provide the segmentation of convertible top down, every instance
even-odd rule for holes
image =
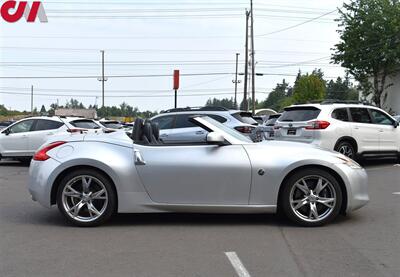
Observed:
[[[365,205],[368,201],[366,172],[354,161],[338,153],[323,150],[299,143],[270,141],[254,143],[241,134],[206,116],[198,116],[191,119],[208,133],[206,142],[164,144],[160,139],[158,125],[137,118],[131,139],[122,130],[109,134],[77,134],[54,137],[43,146],[35,155],[30,167],[29,190],[33,199],[47,207],[56,205],[67,220],[78,226],[94,226],[104,223],[115,213],[189,212],[214,213],[273,213],[279,210],[295,223],[305,226],[319,226],[332,221],[338,214],[353,211]]]

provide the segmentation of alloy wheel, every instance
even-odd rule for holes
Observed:
[[[328,217],[334,210],[337,202],[337,198],[334,186],[325,177],[310,175],[299,179],[291,189],[290,194],[290,206],[295,215],[305,221],[310,222],[316,222],[321,221]]]
[[[67,215],[72,219],[81,222],[93,222],[102,216],[107,209],[108,201],[108,194],[105,185],[98,179],[92,176],[86,175],[79,175],[67,182],[62,192],[62,201],[63,207]]]
[[[350,158],[353,158],[354,154],[354,152],[351,146],[350,146],[346,144],[339,146],[338,152]]]

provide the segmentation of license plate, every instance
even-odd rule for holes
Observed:
[[[296,129],[288,129],[287,134],[288,135],[296,135]]]

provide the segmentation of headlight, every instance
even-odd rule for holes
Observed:
[[[341,160],[343,164],[345,164],[354,169],[362,169],[362,168],[358,163],[344,155],[340,154],[341,155],[337,155],[336,157]]]

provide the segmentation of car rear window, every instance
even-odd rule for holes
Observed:
[[[339,109],[335,109],[332,113],[332,118],[342,121],[348,122],[349,120],[349,118],[348,113],[346,108],[337,108]]]
[[[76,121],[71,121],[70,124],[75,127],[79,128],[90,129],[100,129],[100,126],[99,126],[94,122],[90,120],[74,120]]]
[[[284,122],[307,121],[312,120],[317,118],[321,111],[321,110],[315,107],[290,107],[285,109],[283,113],[279,119],[279,121]]]
[[[247,112],[238,112],[240,113],[236,113],[232,114],[232,116],[241,122],[244,123],[252,125],[258,125],[258,123],[257,121],[253,119],[252,114]]]
[[[101,124],[107,128],[115,129],[119,129],[123,127],[123,125],[121,123],[117,122],[100,122]]]
[[[277,121],[279,117],[274,117],[276,118],[271,118],[267,120],[266,125],[267,126],[274,126],[276,121]]]

